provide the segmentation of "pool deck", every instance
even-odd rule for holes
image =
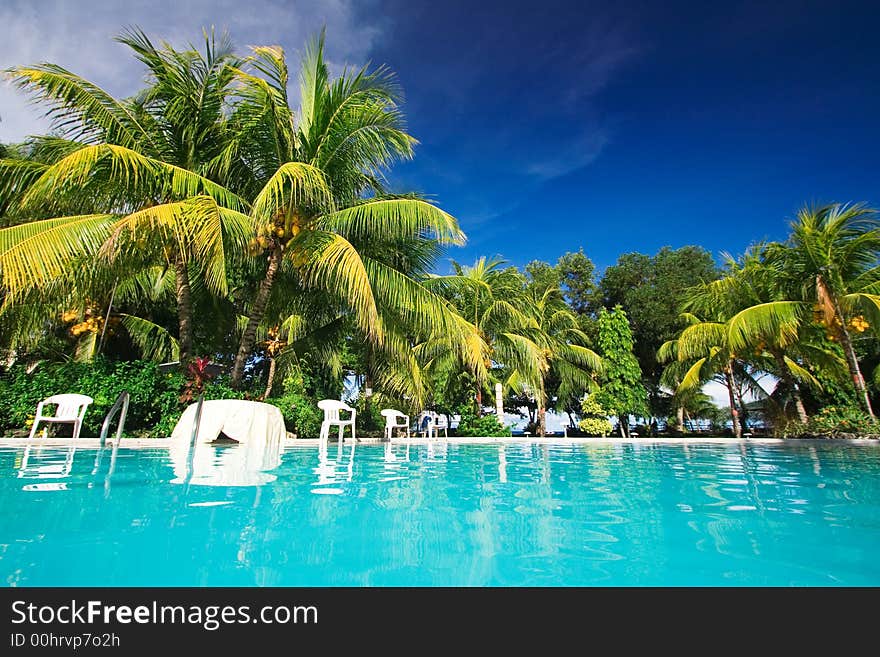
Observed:
[[[601,445],[605,444],[670,445],[738,444],[784,445],[823,444],[836,444],[880,446],[880,441],[873,439],[785,439],[762,437],[753,437],[738,439],[730,437],[644,437],[631,438],[611,437],[598,438],[576,437],[569,438],[561,437],[450,437],[446,438],[393,438],[390,443],[419,445],[444,443],[453,445],[472,444],[535,444],[558,445]],[[0,437],[0,448],[34,446],[57,447],[78,447],[88,449],[100,448],[99,438],[28,438]],[[123,448],[169,448],[173,441],[169,438],[124,438],[119,445]],[[318,439],[287,439],[284,444],[285,449],[316,447],[321,443]],[[369,445],[385,444],[384,440],[377,438],[358,439],[358,444]],[[112,445],[113,440],[107,440],[107,446]],[[336,441],[331,441],[331,445],[337,445]]]

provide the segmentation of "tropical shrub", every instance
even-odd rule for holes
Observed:
[[[809,419],[806,424],[798,423],[791,423],[784,428],[782,435],[788,438],[805,438],[816,437],[839,438],[870,437],[880,437],[880,421],[873,418],[859,408],[852,406],[830,406],[824,408]]]
[[[29,374],[24,366],[14,366],[0,376],[0,433],[7,435],[14,431],[29,430],[38,402],[54,394],[77,393],[88,395],[95,400],[85,413],[82,436],[98,436],[105,416],[121,391],[128,391],[131,397],[125,428],[126,435],[160,437],[169,436],[182,410],[179,398],[184,379],[179,373],[161,373],[155,363],[147,361],[110,362],[99,360],[92,363],[67,362],[56,364],[41,364]]]
[[[364,395],[359,395],[354,400],[348,403],[357,410],[356,421],[356,429],[359,435],[379,436],[383,432],[385,420],[380,411],[385,407],[382,401],[382,395],[374,395],[368,398]]]
[[[457,435],[468,437],[503,437],[511,435],[510,428],[505,426],[500,423],[495,415],[490,415],[478,416],[471,404],[460,408],[460,421],[457,428]]]
[[[612,431],[612,427],[611,423],[608,419],[609,411],[604,410],[593,394],[584,398],[581,405],[581,413],[582,419],[578,422],[578,427],[586,436],[606,436]]]
[[[292,369],[285,377],[282,383],[283,393],[277,397],[271,397],[263,401],[276,406],[281,410],[284,417],[287,430],[303,438],[317,438],[320,431],[320,426],[323,419],[323,414],[312,397],[307,392],[307,382],[302,370]]]

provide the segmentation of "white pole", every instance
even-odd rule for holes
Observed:
[[[499,423],[504,424],[503,397],[503,387],[501,383],[495,383],[495,392],[496,412]]]

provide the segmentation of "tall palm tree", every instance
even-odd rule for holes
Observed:
[[[756,245],[748,250],[739,261],[726,255],[726,268],[722,278],[693,288],[688,293],[688,307],[698,312],[708,312],[714,308],[723,308],[731,316],[727,323],[727,340],[733,352],[743,360],[758,360],[775,375],[791,393],[799,420],[805,424],[808,418],[800,388],[801,385],[819,385],[817,380],[805,366],[811,361],[819,365],[836,363],[836,356],[826,348],[810,339],[810,308],[808,303],[788,300],[778,271],[766,262],[767,245]]]
[[[602,358],[586,346],[590,340],[579,327],[578,318],[569,308],[563,299],[562,292],[558,287],[549,287],[541,293],[534,288],[529,299],[528,314],[534,321],[535,326],[522,328],[522,334],[539,348],[546,365],[539,368],[540,377],[532,389],[538,403],[538,435],[544,436],[546,432],[546,411],[551,380],[556,384],[555,396],[560,406],[571,405],[597,386],[593,377],[603,371]],[[514,370],[508,376],[508,386],[512,388],[520,373]]]
[[[355,245],[377,240],[405,240],[422,236],[448,244],[463,243],[464,237],[454,218],[423,199],[384,196],[380,175],[394,160],[411,156],[415,140],[404,131],[397,87],[388,69],[345,71],[331,82],[323,56],[324,33],[305,50],[300,71],[300,111],[292,110],[287,96],[288,68],[281,47],[256,47],[245,65],[236,71],[239,94],[230,120],[238,135],[215,164],[223,177],[249,171],[238,184],[245,195],[253,194],[249,217],[257,232],[251,244],[254,253],[266,259],[266,271],[246,310],[247,319],[233,366],[231,383],[239,386],[281,269],[290,270],[306,288],[321,288],[354,313],[358,326],[368,338],[381,345],[387,336],[380,309],[390,305],[403,314],[409,324],[427,332],[437,330],[458,336],[461,328],[449,306],[400,270],[362,254]]]
[[[547,360],[539,345],[524,335],[523,330],[527,327],[538,330],[537,320],[527,314],[523,280],[515,269],[505,267],[506,262],[499,258],[487,258],[483,256],[470,266],[452,262],[454,274],[433,277],[428,280],[428,285],[441,291],[456,307],[460,315],[476,329],[476,334],[472,336],[470,354],[474,355],[468,368],[475,381],[475,401],[478,413],[482,414],[482,396],[492,381],[492,369],[502,364],[509,373],[515,373],[515,377],[507,381],[508,385],[524,384],[536,389],[548,367]],[[431,352],[447,350],[449,345],[442,338],[434,342]]]
[[[817,316],[825,325],[830,335],[840,343],[859,401],[865,412],[874,418],[874,413],[855,350],[851,330],[854,320],[862,321],[867,316],[876,331],[880,323],[880,224],[875,210],[860,204],[833,204],[819,207],[805,207],[798,212],[796,221],[792,222],[792,233],[786,242],[768,249],[768,260],[775,265],[792,298],[813,303]]]
[[[225,94],[233,79],[237,94],[229,119],[209,133],[226,140],[222,149],[194,149],[184,144],[170,151],[184,158],[200,152],[207,176],[161,159],[168,149],[156,147],[153,128],[162,124],[146,109],[154,107],[179,121],[194,108],[174,102],[174,83],[142,95],[137,102],[119,102],[90,84],[55,66],[18,71],[19,83],[34,88],[52,101],[59,120],[82,124],[76,136],[93,141],[47,169],[26,191],[20,204],[25,207],[88,199],[112,210],[108,214],[92,214],[33,224],[27,231],[43,233],[35,241],[23,236],[0,256],[4,286],[14,295],[61,277],[75,258],[101,253],[107,261],[163,254],[179,275],[178,300],[182,359],[191,320],[186,276],[194,267],[220,295],[225,291],[225,260],[229,254],[246,253],[247,234],[251,234],[251,255],[262,255],[266,264],[262,280],[251,297],[232,374],[234,384],[239,385],[280,269],[288,270],[304,288],[323,290],[350,313],[368,338],[382,344],[386,333],[378,310],[385,305],[397,308],[409,324],[423,331],[462,335],[462,323],[444,300],[423,288],[418,282],[377,260],[360,256],[352,242],[432,236],[445,243],[460,243],[465,239],[454,219],[431,204],[415,198],[362,198],[364,194],[381,192],[380,173],[395,157],[408,155],[414,140],[403,132],[392,79],[386,70],[347,72],[331,83],[323,59],[323,35],[305,53],[302,74],[302,103],[297,124],[287,99],[287,67],[280,47],[260,47],[240,66],[198,65],[197,71],[216,71],[225,81],[209,88]],[[196,60],[195,56],[156,56],[144,37],[139,39],[135,50],[154,72]],[[161,134],[188,136],[188,131],[170,129]],[[28,257],[39,252],[45,262]]]

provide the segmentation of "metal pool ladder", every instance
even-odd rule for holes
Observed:
[[[123,434],[124,426],[130,401],[130,395],[127,391],[123,391],[119,395],[104,420],[100,434],[99,445],[102,449],[105,445],[111,422],[118,413],[119,419],[118,426],[114,443],[114,451],[118,445]]]
[[[105,447],[111,423],[118,413],[119,419],[115,438],[113,445],[110,464],[105,483],[105,487],[109,485],[109,477],[114,473],[118,449],[122,437],[128,409],[130,401],[130,395],[127,391],[123,391],[119,395],[104,420],[99,439],[99,449],[96,457],[92,474],[96,474],[99,468]]]

